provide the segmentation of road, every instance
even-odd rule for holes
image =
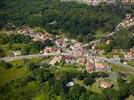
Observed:
[[[115,31],[111,33],[106,36],[105,36],[100,39],[93,41],[89,42],[89,43],[84,45],[79,48],[77,48],[73,50],[66,53],[56,53],[42,54],[27,55],[12,57],[5,57],[0,59],[0,60],[9,61],[17,60],[22,59],[37,58],[41,57],[54,56],[62,56],[69,55],[75,57],[79,57],[75,55],[72,55],[74,51],[79,50],[81,48],[83,48],[95,43],[100,43],[102,39],[108,37],[112,35],[117,31],[120,24],[120,22],[115,29]],[[115,64],[121,60],[112,58],[110,59],[102,57],[90,56],[87,57],[92,58],[106,61],[110,63],[114,63]],[[132,58],[124,58],[127,60],[134,60],[134,57],[130,57]],[[129,24],[131,24],[130,22]]]
[[[48,53],[44,54],[40,54],[26,55],[11,57],[4,57],[0,59],[0,60],[9,61],[17,60],[22,59],[36,58],[42,57],[53,56],[68,56],[66,55],[74,57],[81,57],[79,56],[74,55],[76,54],[64,53]],[[110,59],[103,57],[92,56],[82,55],[89,58],[101,60],[109,62],[118,62],[121,60],[117,58],[116,59],[114,58],[110,58]],[[125,58],[125,60],[134,60],[134,57],[129,57],[131,58]]]

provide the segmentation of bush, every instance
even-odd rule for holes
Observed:
[[[7,69],[11,68],[12,66],[13,65],[2,60],[0,60],[0,66],[2,66]]]
[[[86,79],[84,79],[85,86],[86,84],[87,86],[90,85],[95,82],[95,79],[90,75],[88,75]]]

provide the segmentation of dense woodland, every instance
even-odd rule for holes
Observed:
[[[75,2],[60,2],[60,0],[13,0],[15,1],[9,0],[0,0],[0,26],[2,27],[4,24],[9,23],[16,24],[14,25],[20,26],[24,25],[33,26],[31,27],[39,26],[46,29],[48,31],[53,34],[57,34],[61,32],[65,32],[68,33],[67,35],[73,38],[76,38],[81,41],[87,42],[90,40],[95,39],[94,34],[95,34],[97,30],[99,30],[105,33],[106,32],[112,32],[118,23],[124,18],[126,13],[134,13],[133,6],[125,6],[121,4],[117,4],[113,5],[114,4],[109,5],[105,4],[100,4],[100,5],[96,7],[83,4],[79,4]]]
[[[134,47],[134,31],[133,27],[129,29],[120,30],[122,31],[116,33],[112,36],[111,36],[107,39],[111,40],[110,44],[103,43],[100,45],[98,45],[98,48],[102,49],[106,52],[104,53],[109,53],[110,52],[114,49],[118,49],[127,50]]]

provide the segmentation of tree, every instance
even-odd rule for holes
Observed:
[[[30,51],[30,48],[27,44],[26,46],[22,47],[21,51],[22,55],[28,55]]]
[[[69,100],[79,100],[79,95],[80,97],[81,93],[85,92],[85,88],[80,86],[76,84],[74,87],[70,88],[68,95],[69,95]]]
[[[77,76],[77,78],[80,80],[82,80],[87,76],[83,73],[79,73]]]
[[[30,53],[37,53],[41,50],[44,49],[46,45],[40,41],[35,41],[37,42],[32,42],[29,44],[31,48],[30,49]]]
[[[0,66],[4,67],[4,68],[8,69],[12,67],[12,64],[6,62],[2,60],[0,60]]]
[[[79,99],[80,100],[86,100],[86,93],[83,92],[80,96]]]
[[[0,58],[4,57],[5,55],[5,51],[4,50],[0,48]]]
[[[29,61],[30,62],[28,62],[24,65],[31,71],[35,69],[41,67],[37,64],[33,63]]]
[[[87,86],[90,85],[95,82],[95,79],[90,75],[88,75],[86,79],[84,79],[85,86],[86,84]]]
[[[37,69],[35,73],[35,76],[38,82],[45,82],[49,80],[49,79],[53,77],[53,75],[49,70],[41,69]]]
[[[8,42],[8,38],[7,34],[1,34],[0,39],[0,44],[6,44]]]
[[[64,91],[63,85],[64,87],[64,85],[61,81],[57,80],[53,86],[53,88],[52,88],[55,94],[58,96],[60,95],[62,91]]]
[[[89,98],[89,99],[86,100],[106,100],[102,98],[101,95],[95,94],[91,94]]]
[[[120,92],[114,89],[109,89],[111,88],[103,90],[102,95],[101,93],[101,98],[102,96],[103,100],[112,100],[110,99],[115,100],[119,100],[120,94],[118,93]]]

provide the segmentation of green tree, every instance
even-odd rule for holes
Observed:
[[[0,58],[4,57],[5,55],[5,51],[4,50],[0,48]]]
[[[90,85],[95,82],[95,79],[90,75],[88,75],[86,79],[84,79],[85,86],[86,84],[87,86]]]
[[[12,64],[6,62],[2,60],[0,60],[0,66],[4,67],[4,68],[8,69],[12,67]]]

